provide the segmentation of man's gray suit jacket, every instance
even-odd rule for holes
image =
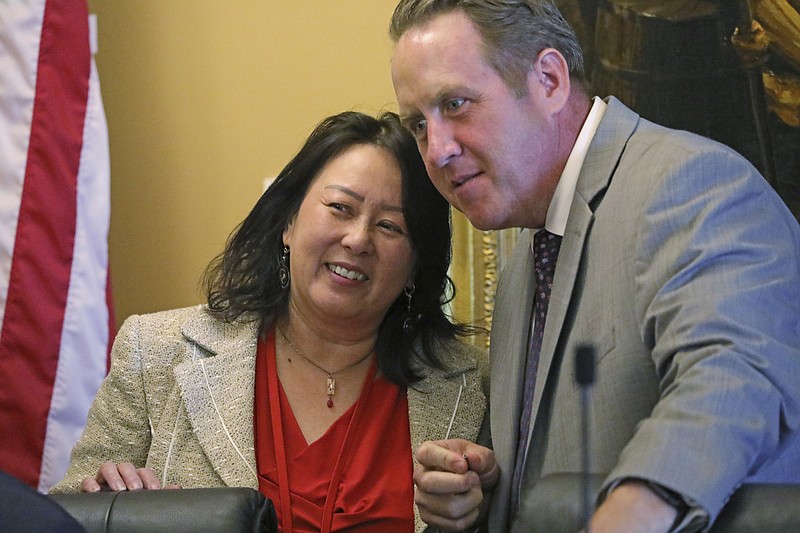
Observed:
[[[575,347],[588,342],[597,349],[596,382],[591,393],[591,463],[593,472],[608,474],[605,487],[621,478],[636,477],[651,480],[680,493],[714,517],[742,481],[800,481],[800,232],[796,221],[769,185],[745,159],[722,145],[695,135],[656,126],[611,98],[580,172],[558,260],[535,387],[530,439],[521,496],[544,474],[581,471],[581,395],[573,377]],[[532,232],[524,230],[510,262],[500,276],[491,335],[491,425],[494,448],[503,473],[490,510],[490,531],[508,531],[510,482],[518,438],[522,388],[535,286],[531,248]]]

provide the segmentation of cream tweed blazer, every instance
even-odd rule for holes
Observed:
[[[254,381],[258,322],[252,321],[222,322],[210,316],[203,305],[144,315],[131,316],[123,324],[114,343],[111,368],[92,405],[84,433],[74,447],[66,477],[50,492],[78,492],[83,477],[95,475],[100,464],[106,461],[125,462],[152,468],[164,483],[174,483],[186,488],[229,486],[258,487],[254,449],[253,420]],[[485,414],[488,396],[488,366],[485,352],[453,340],[442,344],[440,355],[448,371],[422,367],[424,379],[408,389],[411,449],[415,450],[424,441],[450,437],[478,441]],[[425,530],[415,507],[416,532]]]

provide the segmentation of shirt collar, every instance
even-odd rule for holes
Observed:
[[[563,236],[581,168],[590,144],[600,123],[607,105],[601,98],[594,96],[593,104],[574,145],[557,185],[547,213],[545,228],[553,234]]]

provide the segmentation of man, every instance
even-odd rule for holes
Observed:
[[[598,350],[597,376],[590,409],[593,472],[607,474],[591,524],[592,531],[659,531],[701,529],[711,524],[731,494],[743,482],[800,482],[800,232],[796,221],[758,172],[737,153],[711,140],[651,124],[613,98],[590,98],[584,78],[581,51],[574,33],[551,2],[540,0],[402,0],[394,12],[390,33],[395,43],[391,74],[404,124],[415,134],[431,178],[439,191],[479,229],[526,228],[498,286],[491,336],[491,424],[494,452],[464,441],[425,442],[416,453],[423,466],[415,474],[416,500],[425,521],[447,530],[471,527],[479,520],[493,489],[487,527],[493,532],[509,530],[528,491],[543,475],[581,471],[580,392],[573,378],[575,347],[588,342]],[[550,290],[548,310],[534,317],[533,308],[546,301]],[[539,268],[557,259],[554,275]],[[535,239],[537,248],[550,250],[544,259],[531,249]]]

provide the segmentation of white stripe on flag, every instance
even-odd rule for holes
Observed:
[[[12,254],[16,232],[28,151],[34,99],[39,47],[44,13],[45,0],[39,0],[22,4],[0,3],[0,132],[7,132],[0,134],[0,305],[0,324],[2,326],[9,283]]]

